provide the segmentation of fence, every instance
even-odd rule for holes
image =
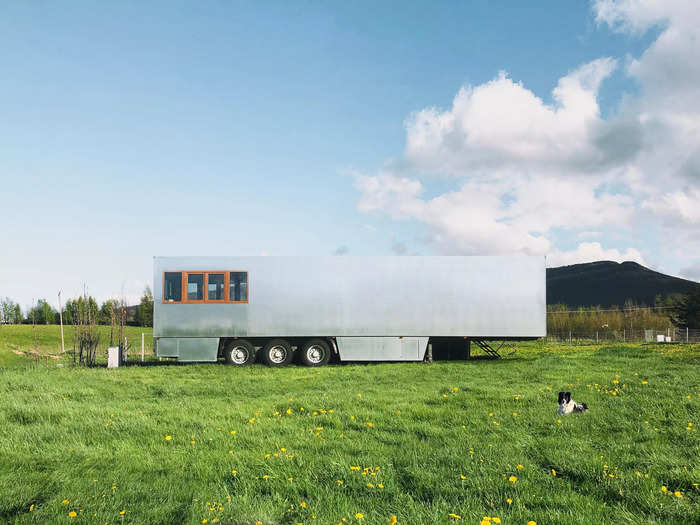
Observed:
[[[669,343],[700,343],[700,329],[678,328],[668,328],[663,330],[651,329],[629,329],[615,330],[603,329],[595,331],[549,331],[545,340],[549,342],[557,342],[575,344],[591,344],[613,342],[654,343],[658,342]]]

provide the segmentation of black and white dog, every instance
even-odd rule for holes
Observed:
[[[571,392],[558,392],[558,401],[559,405],[557,411],[560,415],[565,415],[569,414],[573,412],[579,413],[580,412],[584,412],[588,410],[586,403],[577,403],[571,399]]]

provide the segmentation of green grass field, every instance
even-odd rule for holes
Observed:
[[[69,363],[72,359],[71,355],[75,331],[73,327],[69,325],[64,327],[64,343],[66,354],[61,355],[61,348],[60,327],[56,325],[38,325],[34,328],[30,325],[0,325],[0,366],[16,366],[24,364],[29,360],[37,362],[37,353],[42,363]],[[151,358],[153,353],[152,334],[152,328],[126,326],[124,334],[127,338],[127,343],[131,345],[133,355],[138,353],[140,360],[141,342],[141,333],[145,333],[145,340],[146,354]],[[110,326],[98,326],[102,351],[99,361],[106,363],[106,349],[110,340]]]
[[[669,346],[546,346],[533,342],[503,360],[419,364],[338,365],[312,369],[295,366],[275,370],[260,365],[236,369],[222,364],[183,365],[160,363],[107,370],[33,365],[29,361],[0,366],[0,521],[12,523],[267,524],[389,524],[393,515],[399,524],[481,523],[485,516],[503,524],[700,523],[700,440],[696,431],[700,406],[700,347]],[[555,412],[557,390],[569,390],[592,409],[586,414],[559,418]],[[12,345],[0,331],[0,357]]]

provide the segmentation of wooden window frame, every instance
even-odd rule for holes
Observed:
[[[183,271],[183,302],[194,304],[199,304],[205,302],[206,294],[206,271]],[[202,293],[202,299],[198,300],[194,299],[190,300],[187,293],[188,283],[188,279],[189,275],[197,275],[201,274],[203,278],[202,281],[203,288]]]
[[[209,270],[195,271],[173,270],[166,270],[162,272],[162,289],[161,304],[201,304],[205,303],[218,304],[244,304],[249,303],[250,295],[250,291],[249,272],[242,270]],[[165,293],[165,273],[181,273],[181,301],[167,301],[164,299]],[[234,301],[230,300],[230,273],[246,273],[246,301]],[[224,299],[218,300],[208,300],[208,280],[209,274],[224,274]],[[188,276],[191,274],[203,274],[203,300],[191,300],[187,299],[187,294]]]
[[[209,303],[225,303],[227,299],[228,273],[224,271],[206,271],[205,274],[205,287],[204,302]],[[209,290],[208,291],[209,279],[209,274],[222,274],[224,277],[224,281],[223,285],[224,289],[223,298],[218,300],[212,300],[208,298]]]
[[[248,271],[240,270],[229,270],[227,273],[227,278],[226,280],[228,284],[226,294],[227,302],[234,304],[244,304],[249,302],[250,294],[250,287]],[[246,273],[246,301],[238,301],[230,300],[230,273]]]
[[[162,289],[161,300],[162,304],[181,304],[183,301],[182,288],[182,284],[184,273],[183,271],[175,271],[167,270],[162,272]],[[165,300],[165,273],[181,273],[181,297],[180,301],[169,300]]]

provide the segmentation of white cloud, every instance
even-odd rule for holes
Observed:
[[[616,60],[609,58],[602,58],[584,65],[559,80],[552,93],[555,105],[548,105],[520,83],[516,83],[503,72],[491,81],[475,87],[469,86],[460,89],[453,102],[451,109],[443,112],[433,108],[418,111],[406,122],[407,134],[406,158],[417,168],[426,172],[441,172],[462,175],[485,172],[487,176],[495,169],[511,168],[520,171],[528,166],[540,169],[545,165],[549,171],[565,166],[579,170],[589,171],[590,167],[605,163],[607,152],[595,143],[600,131],[600,111],[596,98],[601,82],[616,68]]]
[[[550,242],[545,235],[553,224],[568,228],[577,228],[582,217],[586,217],[588,225],[597,226],[612,222],[621,224],[629,221],[634,206],[627,196],[609,195],[597,199],[594,188],[585,181],[552,177],[533,177],[514,175],[507,180],[485,181],[467,181],[458,190],[445,193],[430,199],[423,198],[424,188],[420,181],[382,173],[374,177],[358,175],[355,183],[361,194],[359,208],[363,211],[382,211],[399,220],[413,219],[427,225],[432,235],[431,240],[439,251],[450,253],[467,253],[472,254],[520,252],[543,255],[550,249]]]
[[[657,26],[660,35],[639,58],[626,60],[625,73],[640,83],[640,95],[625,95],[615,118],[602,119],[597,98],[601,83],[616,69],[618,60],[607,56],[584,64],[557,81],[550,105],[503,72],[487,83],[460,88],[449,109],[426,108],[412,114],[406,121],[406,147],[401,167],[414,174],[409,178],[400,170],[355,176],[361,195],[358,209],[368,212],[383,212],[398,220],[414,220],[425,225],[436,250],[452,253],[549,253],[553,261],[570,262],[600,259],[644,261],[639,249],[620,250],[594,242],[583,242],[574,251],[564,252],[557,249],[555,232],[569,232],[584,241],[611,231],[637,240],[648,235],[641,224],[654,224],[662,243],[674,238],[692,238],[700,220],[700,68],[696,67],[700,50],[700,11],[695,2],[672,0],[598,0],[593,10],[602,29],[606,25],[616,31],[640,33]],[[459,178],[459,188],[430,198],[424,197],[427,177],[438,174]]]
[[[649,210],[660,216],[668,219],[675,223],[700,224],[700,188],[661,194],[655,197],[649,198],[644,204],[644,208]]]
[[[629,261],[633,261],[646,266],[646,264],[642,255],[637,249],[629,248],[623,252],[616,249],[604,249],[599,242],[585,242],[578,245],[577,249],[570,251],[565,251],[553,250],[547,257],[547,266],[552,267],[604,260],[619,262]]]

